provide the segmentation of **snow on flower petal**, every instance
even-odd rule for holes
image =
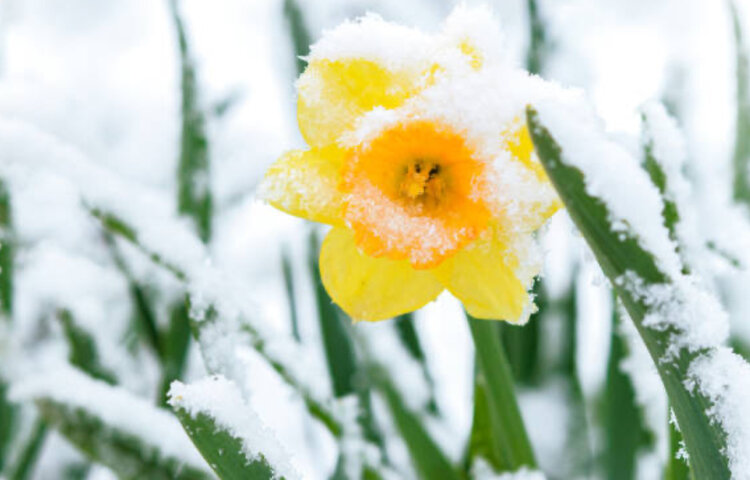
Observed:
[[[288,154],[271,167],[261,193],[271,204],[290,213],[335,226],[323,244],[320,263],[323,283],[335,302],[355,319],[380,320],[420,308],[447,287],[475,317],[523,322],[534,307],[527,291],[540,268],[534,233],[561,205],[534,153],[526,126],[520,122],[526,105],[559,93],[559,89],[508,65],[502,50],[502,35],[487,10],[458,7],[446,22],[442,31],[432,35],[383,21],[373,14],[325,33],[311,49],[307,68],[297,83],[299,127],[311,151]]]

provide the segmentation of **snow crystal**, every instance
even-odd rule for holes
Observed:
[[[79,408],[91,413],[108,425],[142,439],[165,455],[178,459],[195,468],[206,470],[207,466],[192,444],[179,423],[169,412],[158,409],[145,400],[132,394],[121,387],[114,387],[100,381],[92,379],[70,366],[61,366],[26,376],[24,379],[12,384],[9,396],[14,401],[49,399],[73,408]]]
[[[726,451],[733,480],[750,480],[750,417],[747,409],[750,402],[750,365],[728,348],[721,347],[708,354],[700,356],[691,363],[686,384],[687,388],[696,390],[708,398],[712,405],[708,412],[711,418],[718,423],[726,434]]]
[[[289,456],[278,442],[273,433],[265,426],[257,415],[245,402],[237,384],[219,375],[205,378],[189,385],[174,381],[169,392],[169,403],[173,408],[183,410],[193,417],[203,413],[215,421],[218,427],[227,431],[242,444],[243,453],[248,461],[256,461],[261,458],[265,459],[274,472],[274,478],[296,479],[300,477],[289,462]]]
[[[673,278],[680,273],[681,263],[674,244],[670,239],[662,218],[662,200],[658,191],[636,158],[629,154],[625,148],[607,138],[600,122],[587,104],[580,100],[566,103],[546,101],[535,105],[539,113],[541,124],[548,129],[561,148],[563,161],[585,173],[584,178],[587,193],[603,201],[611,216],[610,221],[625,234],[634,236],[643,248],[652,253],[662,272]]]
[[[616,284],[624,288],[648,307],[648,312],[643,320],[643,325],[654,330],[670,332],[670,340],[664,360],[670,360],[683,349],[693,352],[723,344],[729,336],[729,325],[728,316],[716,298],[702,287],[696,278],[689,276],[679,276],[673,279],[673,284],[646,285],[635,273],[630,271],[616,280]]]

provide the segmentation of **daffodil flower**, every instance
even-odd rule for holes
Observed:
[[[310,149],[289,151],[271,166],[260,189],[264,199],[285,212],[332,226],[323,243],[320,255],[321,278],[332,299],[355,320],[381,320],[421,308],[446,289],[459,299],[473,317],[524,323],[534,307],[528,291],[540,269],[540,253],[533,234],[560,205],[535,155],[525,124],[521,121],[525,105],[556,92],[557,88],[508,65],[497,23],[487,11],[459,8],[448,18],[441,32],[432,35],[388,23],[373,14],[330,30],[311,49],[307,68],[297,82],[299,128]]]

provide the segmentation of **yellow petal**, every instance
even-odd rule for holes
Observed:
[[[318,222],[334,225],[344,224],[341,218],[341,194],[338,190],[341,167],[345,152],[334,146],[320,149],[314,149],[306,151],[298,150],[289,151],[277,160],[268,170],[261,184],[259,195],[275,207],[290,214]]]
[[[510,152],[512,156],[535,174],[540,183],[540,188],[549,189],[550,193],[549,200],[530,207],[528,219],[524,223],[528,225],[529,231],[537,230],[555,213],[564,206],[552,189],[551,183],[541,163],[535,155],[533,143],[526,125],[520,124],[520,119],[504,134],[506,147]]]
[[[372,321],[382,320],[416,310],[435,299],[444,288],[429,271],[415,270],[404,260],[394,260],[370,257],[358,250],[351,232],[343,228],[334,228],[326,237],[322,245],[320,257],[320,269],[323,284],[335,303],[354,319]]]
[[[314,147],[320,147],[334,143],[344,131],[351,129],[360,115],[378,106],[389,109],[398,107],[410,96],[418,91],[420,74],[416,71],[392,71],[371,60],[362,59],[326,60],[313,60],[301,76],[297,84],[298,96],[298,108],[297,112],[300,131],[308,144]]]
[[[486,239],[482,238],[433,269],[434,274],[449,291],[461,301],[468,312],[476,318],[501,320],[512,322],[525,322],[529,304],[529,296],[524,285],[516,276],[514,271],[518,261],[502,242],[495,238]]]

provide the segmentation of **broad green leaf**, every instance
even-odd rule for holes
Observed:
[[[476,360],[485,379],[487,387],[486,391],[492,430],[492,437],[496,443],[498,450],[495,454],[500,461],[502,471],[515,471],[524,466],[535,468],[536,463],[515,396],[513,377],[504,352],[499,333],[499,324],[495,321],[474,319],[467,314],[467,318],[476,349]]]
[[[181,85],[182,124],[179,162],[177,175],[178,185],[178,203],[179,211],[193,219],[200,237],[205,243],[211,238],[213,207],[213,199],[210,188],[210,169],[209,146],[204,112],[199,106],[196,70],[190,49],[184,24],[178,10],[178,0],[170,0],[171,11],[179,44]]]
[[[730,0],[729,5],[733,24],[736,70],[735,74],[736,84],[736,120],[735,141],[733,159],[733,194],[736,201],[749,205],[750,201],[750,60],[748,56],[745,34],[740,16],[734,2]]]
[[[428,480],[460,480],[459,475],[450,461],[429,434],[418,415],[410,410],[401,397],[394,385],[383,376],[379,374],[379,384],[395,423],[409,451],[411,461],[420,479]]]
[[[77,324],[71,312],[64,309],[57,312],[57,317],[63,329],[69,350],[69,362],[87,373],[91,376],[113,385],[117,383],[115,374],[109,369],[101,363],[96,343],[93,337],[84,329]]]
[[[682,349],[672,362],[659,361],[666,356],[671,332],[655,330],[644,325],[644,318],[652,309],[644,300],[616,281],[627,271],[632,271],[647,285],[671,285],[671,280],[657,267],[653,254],[643,249],[635,238],[615,230],[610,223],[608,210],[602,202],[588,194],[585,187],[583,175],[579,170],[563,162],[561,149],[548,130],[540,122],[537,112],[530,106],[527,111],[527,120],[536,151],[556,189],[566,206],[571,217],[591,248],[600,266],[612,283],[618,296],[623,302],[656,364],[683,434],[693,470],[697,478],[728,479],[730,475],[727,461],[723,453],[726,449],[725,435],[720,426],[709,418],[710,402],[697,392],[688,390],[685,383],[690,363],[696,355]],[[566,152],[567,156],[577,152]]]

